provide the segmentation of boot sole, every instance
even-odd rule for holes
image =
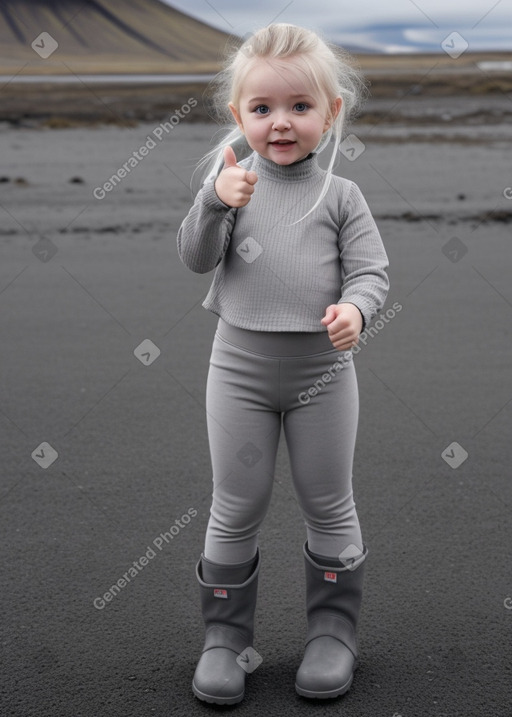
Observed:
[[[353,674],[346,684],[339,688],[327,691],[318,691],[308,690],[301,687],[296,683],[295,687],[297,694],[303,697],[311,699],[324,699],[335,698],[344,694],[350,689],[353,681]]]
[[[192,689],[195,696],[202,701],[212,704],[227,705],[237,704],[242,701],[245,691],[243,691],[238,695],[231,697],[224,697],[215,695],[211,695],[201,692],[195,685],[192,681]]]

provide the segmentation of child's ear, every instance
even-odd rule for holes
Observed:
[[[243,126],[240,115],[237,109],[234,104],[230,102],[228,106],[241,132],[243,133]]]
[[[330,109],[330,114],[327,116],[324,127],[324,132],[331,127],[334,121],[338,115],[341,109],[343,101],[341,97],[337,97],[332,103]]]

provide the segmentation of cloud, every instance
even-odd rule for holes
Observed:
[[[474,0],[469,6],[466,0],[412,0],[383,4],[381,0],[366,0],[360,3],[335,0],[325,0],[319,5],[307,0],[284,0],[276,5],[275,0],[262,0],[255,4],[245,6],[237,0],[165,0],[171,5],[227,32],[242,35],[274,21],[290,22],[322,32],[327,38],[348,46],[361,46],[369,50],[389,52],[429,48],[437,51],[442,40],[452,31],[456,31],[465,37],[473,49],[512,49],[512,35],[505,30],[512,24],[512,12],[508,3],[492,0]]]

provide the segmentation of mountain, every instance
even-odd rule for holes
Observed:
[[[35,74],[156,73],[210,73],[219,71],[223,53],[231,36],[183,13],[157,0],[125,0],[115,3],[108,0],[2,0],[0,4],[0,73],[5,74]]]

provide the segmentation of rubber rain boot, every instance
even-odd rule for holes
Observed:
[[[251,671],[251,663],[254,659],[254,651],[246,649],[252,648],[253,640],[254,618],[257,596],[257,588],[260,563],[260,553],[258,548],[256,556],[245,564],[228,566],[213,563],[202,556],[196,567],[196,573],[199,584],[201,605],[205,628],[205,641],[201,657],[196,668],[192,684],[193,691],[197,698],[210,703],[223,704],[236,704],[244,698],[246,674]],[[251,570],[246,580],[238,584],[230,582],[238,576]],[[203,578],[203,570],[207,577],[208,583]]]
[[[337,561],[326,559],[331,565],[319,564],[314,560],[305,543],[304,550],[306,581],[306,590],[307,630],[305,654],[296,676],[296,690],[299,695],[309,698],[334,698],[347,692],[351,685],[358,658],[356,631],[362,597],[364,574],[364,564],[367,554],[366,548],[355,558]]]

